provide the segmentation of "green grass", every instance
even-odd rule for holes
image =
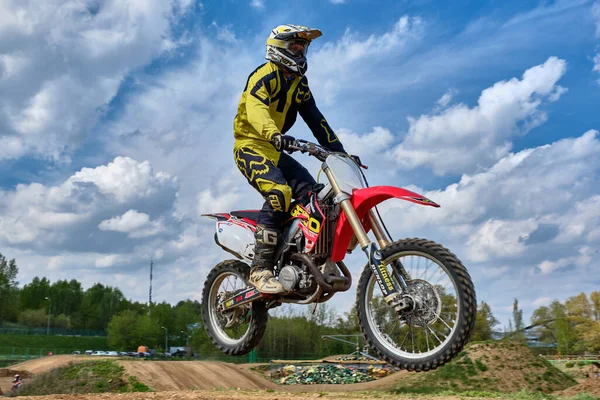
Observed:
[[[432,371],[415,375],[409,379],[399,382],[392,392],[396,394],[406,394],[439,395],[448,391],[456,393],[479,393],[485,392],[494,393],[503,391],[505,397],[510,392],[522,388],[530,393],[551,392],[555,390],[561,390],[576,384],[576,381],[536,355],[524,346],[512,343],[501,342],[497,343],[479,343],[467,346],[453,361]],[[523,380],[515,387],[504,382],[503,374],[506,369],[520,372]],[[482,350],[497,350],[510,353],[505,358],[498,354],[482,354]]]
[[[29,395],[72,394],[120,392],[148,392],[152,390],[149,387],[139,381],[133,376],[125,377],[124,372],[124,368],[115,362],[108,360],[102,360],[83,363],[71,364],[37,376],[25,385],[20,395]]]
[[[480,360],[482,359],[477,359],[475,362],[476,367],[481,371],[484,372],[488,370],[487,364],[486,366],[484,363]]]
[[[19,361],[4,360],[0,360],[0,368],[5,368],[15,364],[19,362]]]
[[[108,347],[107,337],[79,336],[30,335],[20,335],[2,334],[0,337],[0,354],[11,354],[14,349],[22,353],[29,347],[31,354],[35,348],[39,354],[43,349],[46,355],[48,351],[60,352],[58,350],[68,350],[69,354],[73,350],[78,350],[82,351],[89,350],[109,350]]]

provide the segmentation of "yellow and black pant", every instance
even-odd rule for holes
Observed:
[[[288,215],[291,199],[299,199],[306,195],[316,182],[306,168],[286,153],[279,153],[277,158],[269,157],[269,152],[247,147],[242,147],[234,150],[236,165],[252,186],[262,195],[265,201],[258,218],[258,224],[281,231],[282,224]]]

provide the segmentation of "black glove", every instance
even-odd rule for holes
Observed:
[[[292,146],[296,145],[296,140],[293,136],[287,135],[275,134],[272,138],[272,142],[277,151],[282,152],[290,149],[290,146]]]

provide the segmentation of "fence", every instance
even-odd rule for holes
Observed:
[[[82,355],[87,349],[81,348],[73,349],[67,348],[45,347],[41,348],[33,347],[0,347],[0,363],[19,362],[44,357],[51,353],[54,355],[66,355],[71,354],[75,351],[80,351]],[[204,361],[214,361],[240,364],[247,363],[271,363],[272,357],[262,357],[254,350],[246,355],[237,357],[224,355],[220,356],[208,356],[200,354],[190,359]],[[323,355],[313,354],[303,354],[293,358],[296,360],[319,360],[323,358]],[[162,361],[173,361],[182,360],[182,358],[171,358],[167,359],[159,359]]]
[[[54,355],[72,354],[74,350],[70,349],[65,349],[49,347],[44,348],[16,347],[0,347],[0,360],[11,361],[23,361],[27,360],[41,357],[46,356],[50,353]]]
[[[76,336],[107,336],[107,332],[103,331],[80,329],[71,329],[53,328],[49,328],[49,335]],[[5,326],[0,324],[0,334],[30,335],[46,335],[48,332],[47,328],[31,328],[23,327]]]

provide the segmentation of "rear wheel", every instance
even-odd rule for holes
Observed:
[[[243,355],[251,351],[262,339],[268,321],[268,312],[263,301],[255,301],[223,313],[218,307],[222,300],[228,298],[250,286],[248,282],[249,268],[247,264],[237,260],[228,260],[220,263],[211,270],[206,279],[203,290],[202,299],[203,322],[206,331],[212,343],[223,352],[230,355]]]
[[[442,366],[458,354],[468,341],[474,328],[476,313],[476,297],[473,284],[466,269],[454,254],[436,243],[423,239],[406,239],[392,243],[381,251],[383,261],[397,281],[402,267],[407,275],[407,290],[401,293],[414,305],[410,310],[397,313],[384,299],[371,268],[366,266],[359,281],[357,292],[357,307],[359,323],[369,345],[384,359],[394,365],[407,370],[426,371]]]

